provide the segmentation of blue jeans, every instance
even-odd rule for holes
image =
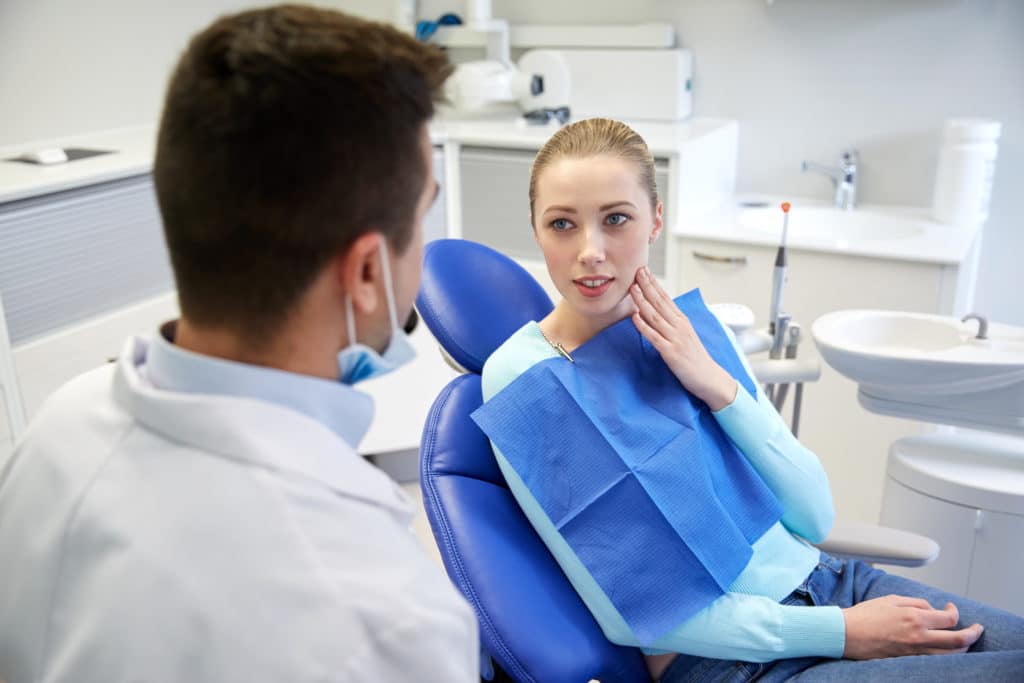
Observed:
[[[821,561],[805,582],[783,600],[783,604],[817,606],[834,605],[844,608],[875,598],[893,594],[924,598],[936,608],[942,609],[947,602],[953,602],[959,610],[960,621],[956,628],[962,628],[978,622],[984,626],[984,633],[966,654],[912,656],[860,661],[843,659],[811,658],[784,659],[763,663],[756,663],[711,659],[685,655],[677,656],[659,679],[660,683],[685,683],[711,681],[726,683],[797,681],[801,683],[821,682],[838,683],[849,681],[888,681],[936,683],[940,681],[981,681],[991,683],[1024,681],[1024,619],[974,601],[935,589],[905,578],[891,575],[862,562],[841,560],[822,553]]]

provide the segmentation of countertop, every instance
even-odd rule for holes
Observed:
[[[874,214],[904,222],[915,230],[916,234],[905,236],[886,235],[877,239],[837,239],[812,234],[796,235],[791,232],[786,241],[789,249],[938,264],[961,264],[971,255],[971,250],[981,230],[980,226],[953,226],[930,221],[928,208],[892,205],[866,205],[857,206],[852,212],[864,215]],[[746,245],[753,244],[774,247],[779,246],[782,224],[782,214],[779,210],[777,231],[755,229],[744,226],[743,213],[754,206],[778,207],[784,198],[770,195],[737,195],[733,201],[698,216],[684,219],[675,226],[672,232],[676,237],[705,239]],[[840,211],[824,200],[790,197],[792,215],[796,216],[802,209]]]
[[[0,148],[0,203],[147,173],[151,171],[156,139],[156,125],[150,124],[103,131],[50,140],[28,142]],[[520,149],[538,149],[557,128],[557,124],[528,125],[521,120],[449,120],[437,118],[430,123],[430,135],[434,146],[450,142],[473,146],[485,146]],[[728,126],[735,126],[735,121],[717,118],[695,118],[678,123],[635,122],[631,124],[645,139],[655,157],[666,157],[678,152],[687,142]],[[7,161],[30,151],[50,147],[80,147],[114,151],[114,153],[48,166]]]
[[[0,203],[7,202],[50,193],[145,174],[151,172],[155,145],[156,126],[144,125],[103,131],[44,141],[36,141],[0,148]],[[112,150],[113,153],[48,166],[8,161],[29,151],[50,147],[77,147],[101,150]]]
[[[0,204],[49,193],[147,173],[151,171],[156,135],[156,125],[136,126],[0,148]],[[942,264],[958,264],[967,259],[980,230],[979,226],[958,228],[929,221],[925,207],[861,206],[854,211],[874,211],[915,221],[921,229],[914,236],[872,240],[832,240],[790,235],[789,246],[794,249]],[[434,146],[452,142],[462,145],[536,150],[557,128],[556,124],[536,126],[517,120],[453,120],[437,118],[430,123],[430,134]],[[777,245],[779,235],[743,227],[740,220],[743,209],[737,202],[766,200],[771,205],[779,198],[759,196],[739,196],[735,201],[695,217],[685,218],[670,228],[675,236],[698,238],[745,244]],[[689,142],[735,124],[734,120],[717,118],[693,118],[679,123],[634,122],[630,124],[645,138],[655,158],[676,154]],[[55,146],[109,149],[115,153],[49,166],[6,161],[29,150]],[[819,200],[794,201],[794,213],[802,207],[824,207],[829,205]]]

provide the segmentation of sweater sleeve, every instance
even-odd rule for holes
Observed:
[[[815,454],[800,443],[758,386],[755,399],[741,387],[733,402],[713,414],[722,428],[761,476],[783,506],[782,524],[792,532],[814,543],[824,540],[831,529],[834,518],[834,510],[829,483],[825,472]],[[749,364],[731,331],[723,326],[750,376],[754,377]]]

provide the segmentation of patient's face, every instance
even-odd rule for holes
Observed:
[[[534,212],[534,230],[554,285],[569,305],[584,315],[603,318],[609,323],[630,315],[634,308],[627,292],[639,268],[648,262],[650,244],[661,229],[661,203],[652,211],[650,198],[640,184],[638,168],[634,163],[614,156],[601,155],[587,158],[560,158],[544,169],[537,178]]]

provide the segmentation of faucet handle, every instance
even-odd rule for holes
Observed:
[[[841,152],[842,160],[843,164],[857,164],[859,161],[859,153],[857,149],[850,148],[852,149],[846,149]]]

